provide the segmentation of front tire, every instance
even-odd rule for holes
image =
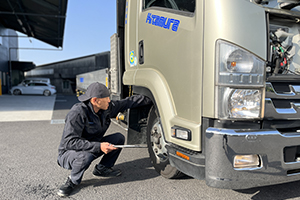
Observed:
[[[45,90],[43,93],[44,96],[50,96],[51,94],[52,93],[48,90]]]
[[[21,95],[21,91],[19,89],[15,89],[14,91],[13,89],[13,94],[16,95]]]
[[[174,167],[170,165],[169,158],[169,154],[166,148],[166,143],[164,139],[164,136],[162,127],[158,113],[155,108],[154,106],[153,106],[150,111],[148,118],[147,135],[147,145],[150,158],[155,169],[158,173],[164,177],[169,179],[176,178],[182,176],[182,173]]]

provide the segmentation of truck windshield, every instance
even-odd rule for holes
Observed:
[[[146,9],[152,7],[161,7],[166,8],[183,11],[188,12],[192,12],[192,14],[195,10],[195,0],[145,0],[144,3],[144,9]]]

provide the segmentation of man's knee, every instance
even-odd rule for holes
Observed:
[[[87,168],[96,157],[94,154],[88,152],[82,151],[77,152],[72,150],[66,152],[61,156],[59,156],[58,160],[58,164],[62,167],[66,169],[73,169],[75,165],[75,167],[80,167]]]
[[[120,133],[116,133],[116,138],[117,136],[118,140],[116,144],[118,144],[123,145],[125,142],[125,136],[124,135]]]
[[[83,151],[79,152],[78,151],[77,158],[73,161],[80,165],[84,167],[82,168],[88,168],[93,160],[96,158],[95,155],[94,155],[91,153]]]

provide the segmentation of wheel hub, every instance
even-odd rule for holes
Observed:
[[[164,140],[162,132],[162,128],[160,122],[156,122],[153,126],[151,130],[151,139],[153,151],[157,159],[156,159],[159,164],[160,162],[161,161],[165,161],[168,157],[167,149],[165,147],[166,144]]]

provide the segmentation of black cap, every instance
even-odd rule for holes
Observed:
[[[81,101],[86,101],[94,97],[99,98],[105,98],[110,96],[110,95],[109,91],[105,85],[98,82],[95,82],[88,86],[86,93],[78,97],[78,100]]]

